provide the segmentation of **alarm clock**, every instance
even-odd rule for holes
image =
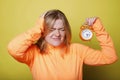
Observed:
[[[81,29],[80,34],[79,34],[81,39],[85,41],[87,41],[91,40],[93,36],[92,27],[88,25],[82,25],[80,29]]]

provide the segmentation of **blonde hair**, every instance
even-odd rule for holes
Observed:
[[[68,21],[66,17],[62,11],[58,10],[54,9],[56,10],[51,10],[47,11],[45,15],[44,16],[44,33],[43,34],[36,44],[37,44],[37,45],[40,49],[41,53],[44,53],[46,49],[47,45],[46,46],[46,41],[44,39],[47,34],[50,33],[50,29],[52,28],[54,24],[57,19],[61,19],[63,22],[63,24],[65,28],[65,38],[64,43],[66,47],[68,47],[71,41],[71,29]]]

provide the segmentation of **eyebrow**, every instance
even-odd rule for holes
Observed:
[[[66,29],[63,27],[62,28],[58,28],[59,30],[62,29]],[[57,28],[52,27],[51,29],[55,29]]]

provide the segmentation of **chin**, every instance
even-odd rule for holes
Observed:
[[[62,43],[59,43],[55,44],[51,44],[55,47],[58,47],[62,45]]]
[[[56,47],[60,46],[60,44],[55,44],[52,46]]]

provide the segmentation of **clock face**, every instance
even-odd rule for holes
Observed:
[[[89,29],[85,29],[81,31],[81,38],[84,40],[90,40],[92,38],[93,34],[91,30]]]

